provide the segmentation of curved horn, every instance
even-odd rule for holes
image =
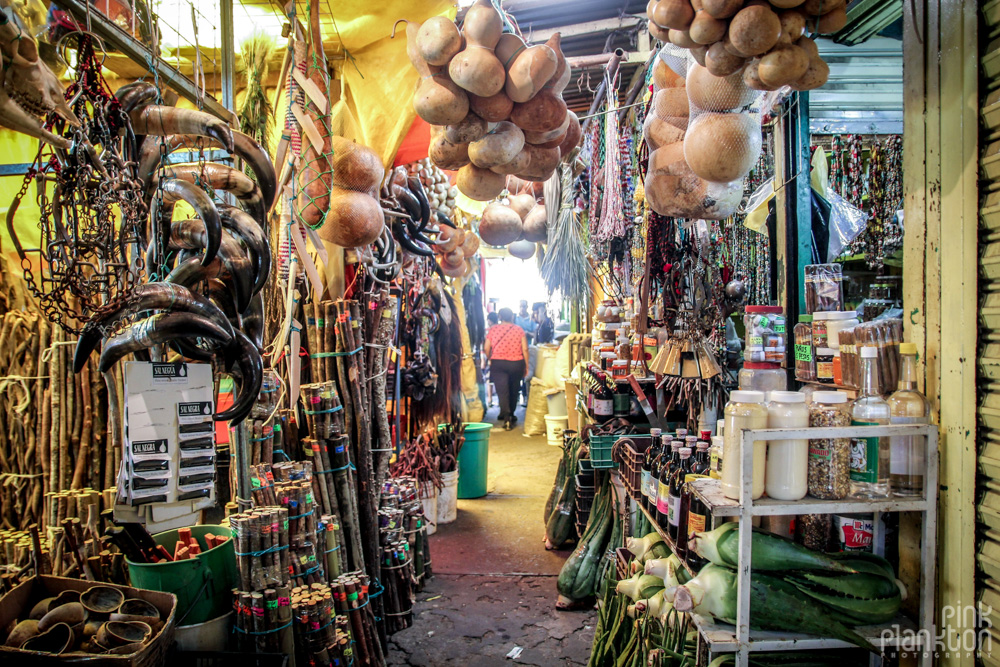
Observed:
[[[263,380],[263,363],[261,355],[251,340],[241,332],[237,331],[235,336],[227,349],[227,357],[234,362],[238,368],[241,380],[239,393],[235,396],[233,405],[227,410],[216,414],[215,421],[229,421],[232,427],[238,424],[248,416],[259,395]]]
[[[204,190],[186,180],[170,179],[162,182],[163,199],[160,215],[168,222],[172,213],[173,204],[180,200],[187,202],[197,212],[197,217],[203,221],[206,230],[207,238],[203,263],[208,264],[214,259],[219,250],[222,234],[222,225],[218,211],[213,201]]]
[[[246,244],[249,252],[256,255],[256,278],[253,290],[255,294],[262,289],[269,276],[271,268],[271,253],[268,239],[262,228],[253,217],[241,209],[223,204],[219,209],[223,227],[232,231]]]
[[[266,210],[270,210],[277,194],[277,177],[273,163],[264,148],[250,136],[238,131],[232,130],[232,151],[247,163],[254,175],[262,194]],[[144,185],[148,184],[161,160],[161,152],[168,154],[182,148],[196,150],[217,147],[228,148],[225,144],[213,138],[187,134],[179,134],[160,138],[147,137],[142,147],[139,160],[138,174]]]
[[[229,151],[233,151],[233,133],[227,124],[218,118],[202,111],[151,104],[132,110],[129,115],[134,132],[139,135],[167,136],[177,134],[193,134],[209,137],[217,141]]]
[[[149,182],[149,189],[154,188],[160,179],[179,179],[198,185],[206,185],[232,193],[258,221],[266,220],[266,211],[264,205],[263,196],[259,187],[252,179],[242,172],[222,164],[208,162],[203,164],[193,163],[173,165],[161,168],[158,173],[154,173]]]
[[[263,295],[258,292],[251,300],[247,310],[241,314],[242,329],[260,351],[263,351],[264,321],[264,306]]]
[[[137,81],[122,86],[115,92],[115,96],[119,101],[125,113],[130,114],[135,110],[145,106],[155,101],[158,94],[158,90],[155,85],[149,82],[141,81]]]
[[[106,335],[104,326],[120,319],[127,311],[140,312],[160,310],[191,313],[214,323],[224,330],[232,337],[234,329],[224,311],[207,298],[181,285],[162,282],[155,282],[138,285],[130,294],[128,299],[122,301],[120,307],[98,319],[89,323],[80,336],[74,354],[74,373],[80,372],[91,354]]]
[[[210,338],[225,344],[234,339],[227,331],[214,322],[195,314],[184,312],[173,312],[153,315],[131,325],[124,333],[111,339],[103,349],[99,361],[99,370],[103,373],[108,371],[121,359],[130,354],[177,339]]]

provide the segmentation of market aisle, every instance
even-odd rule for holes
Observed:
[[[441,527],[430,540],[435,577],[418,597],[414,626],[394,636],[388,665],[422,667],[518,664],[572,666],[587,663],[596,615],[592,612],[554,612],[555,578],[569,552],[546,552],[542,544],[544,533],[541,517],[559,459],[559,448],[547,446],[544,435],[528,438],[522,435],[523,408],[518,412],[519,424],[513,431],[494,430],[491,434],[487,497],[460,501],[457,521]],[[518,659],[511,661],[504,657],[517,646],[524,649]],[[488,411],[487,421],[495,422],[497,408]]]

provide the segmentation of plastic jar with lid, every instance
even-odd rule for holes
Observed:
[[[768,417],[768,410],[764,403],[764,393],[757,391],[744,391],[738,390],[730,393],[730,399],[724,410],[724,422],[722,479],[721,484],[724,495],[731,499],[739,500],[741,481],[742,446],[743,430],[767,429]],[[752,460],[752,499],[759,499],[765,491],[766,457],[767,441],[754,441]]]
[[[778,364],[746,362],[738,375],[738,385],[740,390],[768,392],[787,390],[787,373]]]
[[[845,311],[841,312],[826,312],[827,347],[835,350],[839,349],[840,344],[839,339],[839,334],[841,330],[852,328],[860,324],[860,322],[855,311]]]
[[[780,306],[747,306],[744,315],[744,325],[746,331],[744,357],[746,361],[755,362],[762,362],[783,363],[786,349],[786,325],[783,310]]]
[[[812,335],[812,323],[813,319],[811,315],[805,314],[799,316],[799,321],[793,329],[795,372],[796,379],[805,382],[811,382],[816,380],[815,358]]]
[[[808,486],[808,494],[819,499],[838,500],[847,497],[850,492],[850,456],[851,442],[850,438],[809,439]],[[817,391],[812,394],[812,402],[809,406],[809,427],[849,427],[852,421],[850,413],[847,394],[843,392]]]
[[[808,490],[808,440],[803,438],[795,440],[776,440],[768,442],[765,481],[765,489],[768,496],[780,500],[792,501],[804,498]],[[775,391],[769,395],[767,428],[809,428],[810,412],[805,400],[805,395],[799,392]]]

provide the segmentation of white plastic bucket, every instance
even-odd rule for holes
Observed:
[[[442,473],[443,488],[441,490],[438,498],[436,518],[438,524],[445,524],[455,521],[457,517],[457,492],[459,473],[457,469],[455,471]]]
[[[552,446],[561,446],[563,439],[563,432],[568,426],[568,416],[564,415],[546,415],[545,418],[548,444]]]
[[[202,623],[175,627],[174,638],[177,644],[178,650],[188,652],[220,652],[226,650],[229,633],[229,624],[233,611]]]
[[[439,502],[439,490],[432,484],[428,483],[420,487],[419,494],[420,500],[423,507],[424,515],[427,519],[427,534],[431,535],[435,533]]]
[[[567,416],[567,406],[565,398],[565,393],[562,389],[555,392],[546,394],[548,405],[548,416],[558,417]]]

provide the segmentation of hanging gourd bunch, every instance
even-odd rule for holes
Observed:
[[[512,176],[509,180],[507,186],[511,194],[504,198],[487,206],[479,222],[479,235],[487,244],[499,247],[506,246],[509,253],[516,258],[527,260],[534,256],[538,243],[547,243],[547,214],[544,199],[539,197],[542,189],[539,183],[527,182]]]
[[[805,33],[830,34],[843,28],[847,21],[845,0],[650,0],[647,6],[649,32],[659,40],[689,50],[698,64],[715,76],[726,77],[739,73],[750,88],[760,91],[773,91],[787,85],[798,91],[815,89],[825,84],[829,74],[829,67],[820,57],[814,42]]]
[[[407,24],[407,52],[420,77],[414,97],[414,108],[420,117],[432,125],[430,160],[443,170],[458,170],[457,188],[468,197],[478,201],[490,201],[504,192],[509,174],[530,181],[544,181],[552,175],[559,164],[578,144],[582,133],[576,115],[568,110],[561,94],[570,81],[570,69],[562,53],[558,32],[544,44],[529,46],[518,35],[503,32],[503,18],[488,0],[479,0],[469,8],[461,30],[445,17],[434,17],[421,24]]]

